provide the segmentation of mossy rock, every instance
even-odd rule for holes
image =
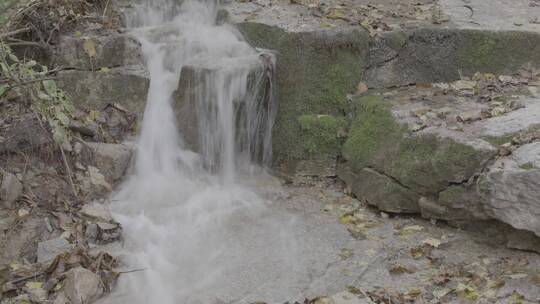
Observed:
[[[401,185],[393,179],[369,168],[365,168],[357,172],[352,172],[351,169],[344,164],[338,165],[338,176],[348,184],[352,193],[359,198],[383,211],[394,213],[415,213],[419,212],[418,202],[420,197],[417,193]]]
[[[295,33],[287,32],[277,27],[254,23],[242,23],[237,25],[239,29],[250,44],[256,47],[272,50],[276,52],[277,60],[277,95],[279,106],[273,133],[274,165],[279,169],[291,172],[295,170],[296,164],[300,161],[323,157],[328,153],[327,147],[311,147],[306,155],[306,147],[314,144],[312,138],[304,136],[305,132],[302,128],[300,118],[306,115],[331,115],[341,120],[345,116],[349,109],[347,94],[354,93],[356,87],[362,76],[369,37],[366,33],[356,30],[351,30]]]
[[[372,168],[384,174],[393,178],[406,187],[422,195],[433,195],[445,189],[452,184],[459,183],[466,181],[482,169],[486,162],[495,155],[496,149],[487,143],[478,140],[474,141],[460,138],[454,134],[422,132],[413,133],[395,119],[388,104],[379,96],[366,96],[356,100],[357,112],[349,132],[349,136],[343,148],[343,154],[354,172],[358,172],[364,168]]]
[[[366,83],[371,87],[388,87],[423,82],[446,82],[456,80],[463,76],[471,76],[477,72],[489,72],[497,74],[509,74],[517,72],[522,66],[529,64],[536,66],[540,65],[540,34],[526,31],[496,31],[465,29],[433,27],[424,27],[409,30],[388,32],[384,33],[373,39],[370,45],[369,66],[366,72]]]
[[[341,116],[321,115],[310,114],[308,115],[304,114],[299,117],[298,121],[300,125],[300,135],[302,139],[301,146],[303,149],[302,153],[303,159],[298,162],[296,166],[296,173],[303,175],[335,175],[335,170],[336,160],[341,152],[341,148],[348,123],[347,119]]]

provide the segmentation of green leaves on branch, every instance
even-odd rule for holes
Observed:
[[[20,96],[27,100],[30,100],[32,110],[40,115],[50,128],[56,143],[60,144],[68,140],[70,136],[69,126],[70,118],[75,110],[73,105],[64,91],[58,88],[55,81],[49,77],[50,73],[47,67],[39,64],[33,60],[28,61],[20,60],[5,43],[0,41],[0,99],[9,93],[14,94],[11,96]]]

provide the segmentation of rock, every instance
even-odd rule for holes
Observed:
[[[531,231],[540,237],[540,142],[535,142],[520,147],[514,151],[511,155],[502,158],[489,167],[489,171],[480,178],[479,185],[480,192],[486,213],[493,218],[497,219],[510,225],[517,229]]]
[[[85,235],[86,239],[90,242],[95,243],[98,237],[98,225],[93,223],[92,224],[88,224],[86,227]]]
[[[326,161],[329,152],[326,146],[321,146],[320,151],[318,146],[310,147],[318,138],[306,134],[301,125],[301,117],[314,117],[318,115],[328,115],[340,121],[349,110],[349,104],[347,100],[347,94],[355,92],[362,77],[362,71],[365,65],[365,58],[368,50],[369,34],[361,30],[353,29],[331,29],[322,31],[293,33],[273,26],[247,22],[236,25],[249,43],[253,46],[276,51],[277,64],[276,83],[276,97],[279,102],[275,124],[273,130],[273,150],[274,166],[289,175],[296,173],[297,165],[302,161],[315,162],[313,166],[303,162],[300,169],[313,168],[320,172],[321,158],[332,167],[330,171],[335,171],[333,157]],[[330,140],[336,141],[338,146],[332,147],[333,151],[339,151],[342,144],[333,133]],[[327,139],[321,139],[324,144]],[[323,169],[323,175],[328,171]],[[306,154],[307,149],[310,153]]]
[[[92,137],[96,135],[99,127],[96,123],[92,122],[89,122],[85,123],[80,121],[72,120],[71,120],[69,124],[69,127],[72,131],[80,133],[82,135],[88,136]]]
[[[131,112],[142,113],[144,109],[149,85],[149,80],[146,72],[143,66],[137,66],[133,67],[124,67],[112,68],[108,71],[91,71],[69,70],[59,72],[57,81],[58,87],[64,90],[70,95],[74,105],[81,108],[101,110],[109,103],[116,103],[120,104]]]
[[[368,204],[376,206],[381,210],[394,213],[415,213],[419,211],[418,203],[419,195],[399,184],[394,180],[369,168],[365,168],[356,173],[351,172],[347,166],[339,165],[338,176],[348,184],[351,185],[351,190],[358,198],[366,200]]]
[[[100,298],[103,293],[103,289],[100,277],[91,271],[81,267],[70,269],[66,274],[66,278],[64,282],[64,291],[66,296],[72,304],[79,304],[90,303]]]
[[[19,198],[23,191],[23,186],[14,174],[8,172],[4,172],[2,180],[0,187],[0,199],[4,207],[9,208],[14,208],[14,202]]]
[[[495,117],[488,119],[475,122],[465,127],[465,131],[471,132],[480,137],[498,138],[502,138],[514,135],[521,131],[538,126],[540,121],[540,104],[536,98],[526,98],[522,100],[525,107],[506,113],[502,116]]]
[[[344,130],[348,124],[344,117],[327,115],[301,115],[298,119],[300,126],[300,134],[303,139],[302,145],[303,147],[303,159],[296,164],[295,170],[297,175],[316,176],[335,176],[336,161],[340,153],[341,140],[339,137],[340,130]]]
[[[134,152],[134,146],[127,144],[114,144],[91,142],[84,143],[84,148],[82,152],[83,164],[95,166],[110,184],[112,184],[118,181],[123,177],[131,162],[131,159]]]
[[[37,256],[37,262],[40,263],[49,261],[54,259],[58,255],[67,252],[71,251],[73,248],[72,244],[63,238],[59,237],[53,239],[41,242],[38,243]]]
[[[53,304],[71,304],[69,300],[66,296],[64,292],[63,291],[56,293],[56,298],[54,299]]]
[[[38,118],[34,114],[21,115],[17,120],[6,126],[0,127],[0,138],[4,140],[0,140],[0,153],[9,152],[18,152],[26,150],[39,148],[48,144],[52,143],[52,137],[46,129],[42,125]]]
[[[471,122],[479,120],[483,119],[482,118],[482,111],[480,110],[472,110],[461,113],[457,116],[457,120],[461,122]]]
[[[81,212],[82,215],[95,219],[102,222],[112,222],[113,218],[110,212],[104,205],[96,203],[91,203],[93,204],[87,204],[82,207]]]
[[[374,38],[370,45],[368,60],[368,68],[365,73],[365,82],[371,88],[377,88],[407,85],[411,83],[446,82],[459,80],[463,76],[471,76],[479,71],[499,74],[504,73],[515,73],[520,67],[529,62],[540,62],[540,36],[537,32],[480,30],[436,27],[421,27],[408,30],[381,33]],[[460,83],[458,87],[466,92],[471,92],[471,84]],[[498,48],[492,48],[496,45],[505,46]],[[530,45],[536,45],[532,50]],[[532,44],[529,41],[538,41]]]
[[[506,245],[508,248],[521,250],[534,251],[540,254],[540,238],[532,232],[514,229],[509,229],[506,233],[506,237],[507,241]]]
[[[88,170],[89,180],[92,187],[93,192],[96,194],[104,194],[108,193],[112,191],[112,187],[105,179],[104,175],[100,172],[98,168],[92,166],[88,166]]]
[[[142,56],[140,43],[135,39],[129,36],[121,34],[110,34],[103,36],[90,36],[80,37],[64,36],[59,43],[54,57],[57,61],[56,64],[66,68],[72,68],[80,70],[98,70],[103,67],[113,67],[143,64],[143,60]]]
[[[391,111],[387,101],[383,102],[379,96],[365,96],[357,99],[358,109],[356,115],[343,148],[343,155],[355,173],[365,168],[371,168],[397,181],[405,187],[419,194],[433,195],[443,190],[452,184],[466,181],[475,174],[481,171],[483,167],[497,152],[494,147],[482,139],[471,137],[463,133],[449,130],[443,127],[430,127],[412,134],[408,130],[405,123],[397,119]]]

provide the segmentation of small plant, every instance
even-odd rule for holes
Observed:
[[[30,108],[44,120],[50,128],[55,142],[60,144],[68,140],[70,134],[68,128],[71,116],[75,110],[70,100],[64,91],[58,89],[55,81],[47,67],[39,64],[33,60],[27,61],[19,59],[12,51],[8,45],[0,40],[0,98],[8,98],[23,97],[20,99],[29,101]]]

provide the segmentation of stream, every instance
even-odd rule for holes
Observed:
[[[124,226],[125,242],[121,250],[130,269],[143,270],[122,277],[116,292],[106,300],[115,303],[199,303],[256,301],[255,294],[265,296],[266,301],[285,301],[299,296],[308,286],[309,272],[312,264],[324,260],[318,255],[333,254],[334,249],[306,256],[306,242],[314,242],[317,237],[299,239],[310,228],[293,214],[271,200],[280,196],[280,187],[263,167],[271,161],[271,129],[276,105],[271,92],[273,59],[271,52],[252,49],[235,29],[227,25],[215,25],[219,6],[211,1],[185,1],[181,6],[170,0],[153,0],[137,5],[134,15],[128,16],[128,23],[142,45],[151,81],[133,172],[112,199],[115,218]],[[177,129],[173,97],[183,70],[193,71],[188,102],[196,106],[199,154],[185,147],[182,130]],[[272,183],[274,192],[262,195],[255,189],[266,183]]]

